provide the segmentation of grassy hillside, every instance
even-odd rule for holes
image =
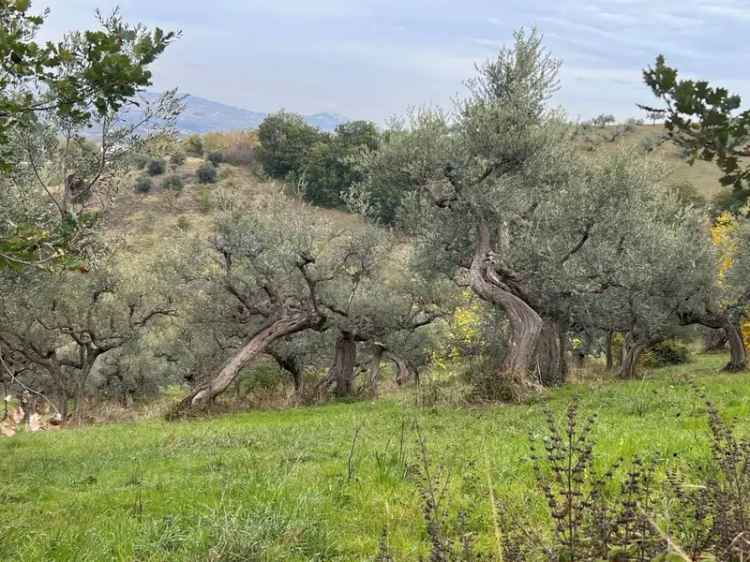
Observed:
[[[388,526],[397,560],[416,560],[428,551],[415,477],[419,456],[415,426],[419,426],[427,442],[433,470],[450,478],[446,500],[452,512],[468,509],[470,527],[485,552],[494,549],[486,480],[489,474],[497,493],[512,503],[529,497],[539,518],[544,511],[541,496],[535,491],[528,457],[527,434],[541,434],[543,408],[549,407],[559,416],[572,397],[581,397],[581,414],[599,413],[595,431],[598,463],[606,466],[618,457],[661,455],[666,460],[662,468],[693,462],[707,454],[707,421],[702,404],[687,385],[688,375],[704,387],[726,417],[738,420],[743,433],[750,429],[750,378],[718,374],[723,356],[700,356],[692,365],[650,372],[642,382],[592,381],[569,385],[536,403],[512,406],[417,408],[412,393],[395,394],[379,402],[345,403],[283,411],[257,411],[218,418],[170,424],[159,420],[85,428],[57,433],[26,434],[0,441],[0,500],[5,510],[0,522],[0,560],[73,562],[110,560],[131,561],[239,561],[368,560],[374,555],[383,526]]]
[[[692,185],[695,191],[709,201],[725,189],[719,182],[721,174],[717,166],[713,163],[698,160],[692,165],[682,157],[679,148],[666,137],[666,132],[662,124],[657,125],[640,125],[633,127],[618,125],[603,127],[590,127],[582,139],[582,147],[589,149],[606,150],[619,146],[632,146],[650,149],[651,154],[664,162],[667,166],[669,173],[668,182],[676,186]]]
[[[219,166],[217,183],[201,185],[194,174],[203,161],[197,158],[187,158],[186,162],[162,176],[152,178],[155,187],[150,193],[134,193],[132,185],[137,174],[131,174],[123,182],[122,190],[116,205],[107,214],[104,230],[114,242],[124,244],[124,248],[141,253],[147,253],[172,234],[182,230],[208,237],[212,231],[214,218],[223,201],[251,199],[260,195],[279,192],[285,189],[281,183],[272,181],[266,182],[259,180],[255,174],[247,168],[223,164]],[[360,219],[348,213],[328,209],[318,209],[339,224],[354,224]],[[177,175],[184,181],[184,188],[180,193],[160,186],[168,175]],[[290,196],[290,206],[298,203]]]

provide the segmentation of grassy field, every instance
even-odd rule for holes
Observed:
[[[559,415],[573,397],[579,397],[582,414],[597,413],[598,462],[606,464],[621,456],[662,454],[669,464],[695,461],[707,455],[707,422],[703,406],[687,383],[691,379],[701,384],[726,417],[739,419],[742,430],[750,429],[750,376],[717,374],[724,356],[699,356],[688,366],[651,371],[643,380],[630,382],[590,381],[566,386],[529,405],[416,407],[409,392],[373,402],[344,403],[282,411],[259,411],[173,424],[156,419],[124,424],[95,426],[53,433],[24,434],[0,441],[0,506],[0,560],[37,561],[238,561],[370,560],[376,552],[379,536],[387,524],[397,560],[416,560],[428,551],[413,466],[418,463],[417,425],[426,440],[433,470],[450,478],[446,499],[452,509],[471,508],[469,525],[486,551],[493,551],[487,484],[489,476],[498,494],[513,498],[532,497],[543,517],[528,459],[528,434],[543,434],[542,411],[547,406]]]

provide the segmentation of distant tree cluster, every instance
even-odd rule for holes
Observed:
[[[265,118],[258,131],[258,158],[266,174],[273,178],[284,179],[301,187],[306,200],[316,205],[335,208],[345,206],[350,187],[362,179],[361,173],[357,167],[355,159],[360,152],[378,149],[380,136],[374,124],[366,121],[355,121],[339,125],[333,134],[324,133],[306,123],[300,115],[281,112]]]

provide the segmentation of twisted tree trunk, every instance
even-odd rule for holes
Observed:
[[[280,338],[290,335],[311,327],[315,321],[314,315],[305,312],[288,315],[284,315],[266,323],[263,328],[257,331],[239,351],[225,363],[223,367],[213,378],[197,387],[172,410],[169,417],[178,417],[192,410],[203,408],[226,390],[233,382],[242,368],[265,352],[269,345]]]
[[[723,329],[726,335],[730,350],[730,360],[723,370],[730,372],[740,372],[747,369],[747,354],[744,342],[740,328],[728,318],[725,318]]]
[[[299,398],[304,394],[304,363],[302,358],[299,354],[293,353],[284,353],[269,349],[268,354],[275,360],[279,367],[285,370],[290,376],[293,383],[295,393]]]
[[[703,349],[704,353],[717,353],[725,350],[727,346],[728,340],[726,332],[722,329],[704,328],[703,341]]]
[[[393,362],[396,367],[397,371],[396,379],[395,380],[398,385],[402,385],[413,379],[416,381],[418,377],[417,371],[404,359],[398,355],[390,351],[386,351],[385,356],[388,359]]]
[[[499,370],[498,376],[507,378],[515,385],[520,385],[529,389],[539,390],[540,386],[530,375],[537,343],[543,327],[543,321],[539,314],[526,302],[513,293],[508,286],[498,279],[490,264],[490,238],[488,226],[484,223],[479,226],[478,233],[479,237],[477,248],[470,269],[470,281],[472,290],[482,299],[497,305],[503,309],[509,319],[511,331],[506,354]]]
[[[622,361],[618,375],[622,379],[634,379],[637,375],[637,367],[639,359],[643,351],[651,344],[657,343],[655,341],[647,342],[639,339],[628,334],[624,339],[622,351]]]
[[[723,330],[730,348],[730,361],[722,370],[732,372],[739,372],[747,370],[747,352],[739,325],[739,321],[735,322],[727,312],[715,312],[709,311],[704,313],[687,313],[682,315],[681,320],[682,325],[697,324],[710,328]]]

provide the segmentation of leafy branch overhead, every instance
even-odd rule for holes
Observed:
[[[680,79],[677,69],[669,66],[661,54],[653,67],[644,70],[644,80],[654,93],[666,106],[661,108],[639,106],[644,110],[660,115],[665,119],[665,125],[671,138],[690,153],[693,161],[698,158],[708,161],[715,161],[725,176],[720,180],[723,185],[732,186],[739,191],[747,190],[747,182],[750,177],[750,163],[743,159],[750,158],[750,110],[741,111],[741,97],[722,87],[715,87],[703,80]]]

